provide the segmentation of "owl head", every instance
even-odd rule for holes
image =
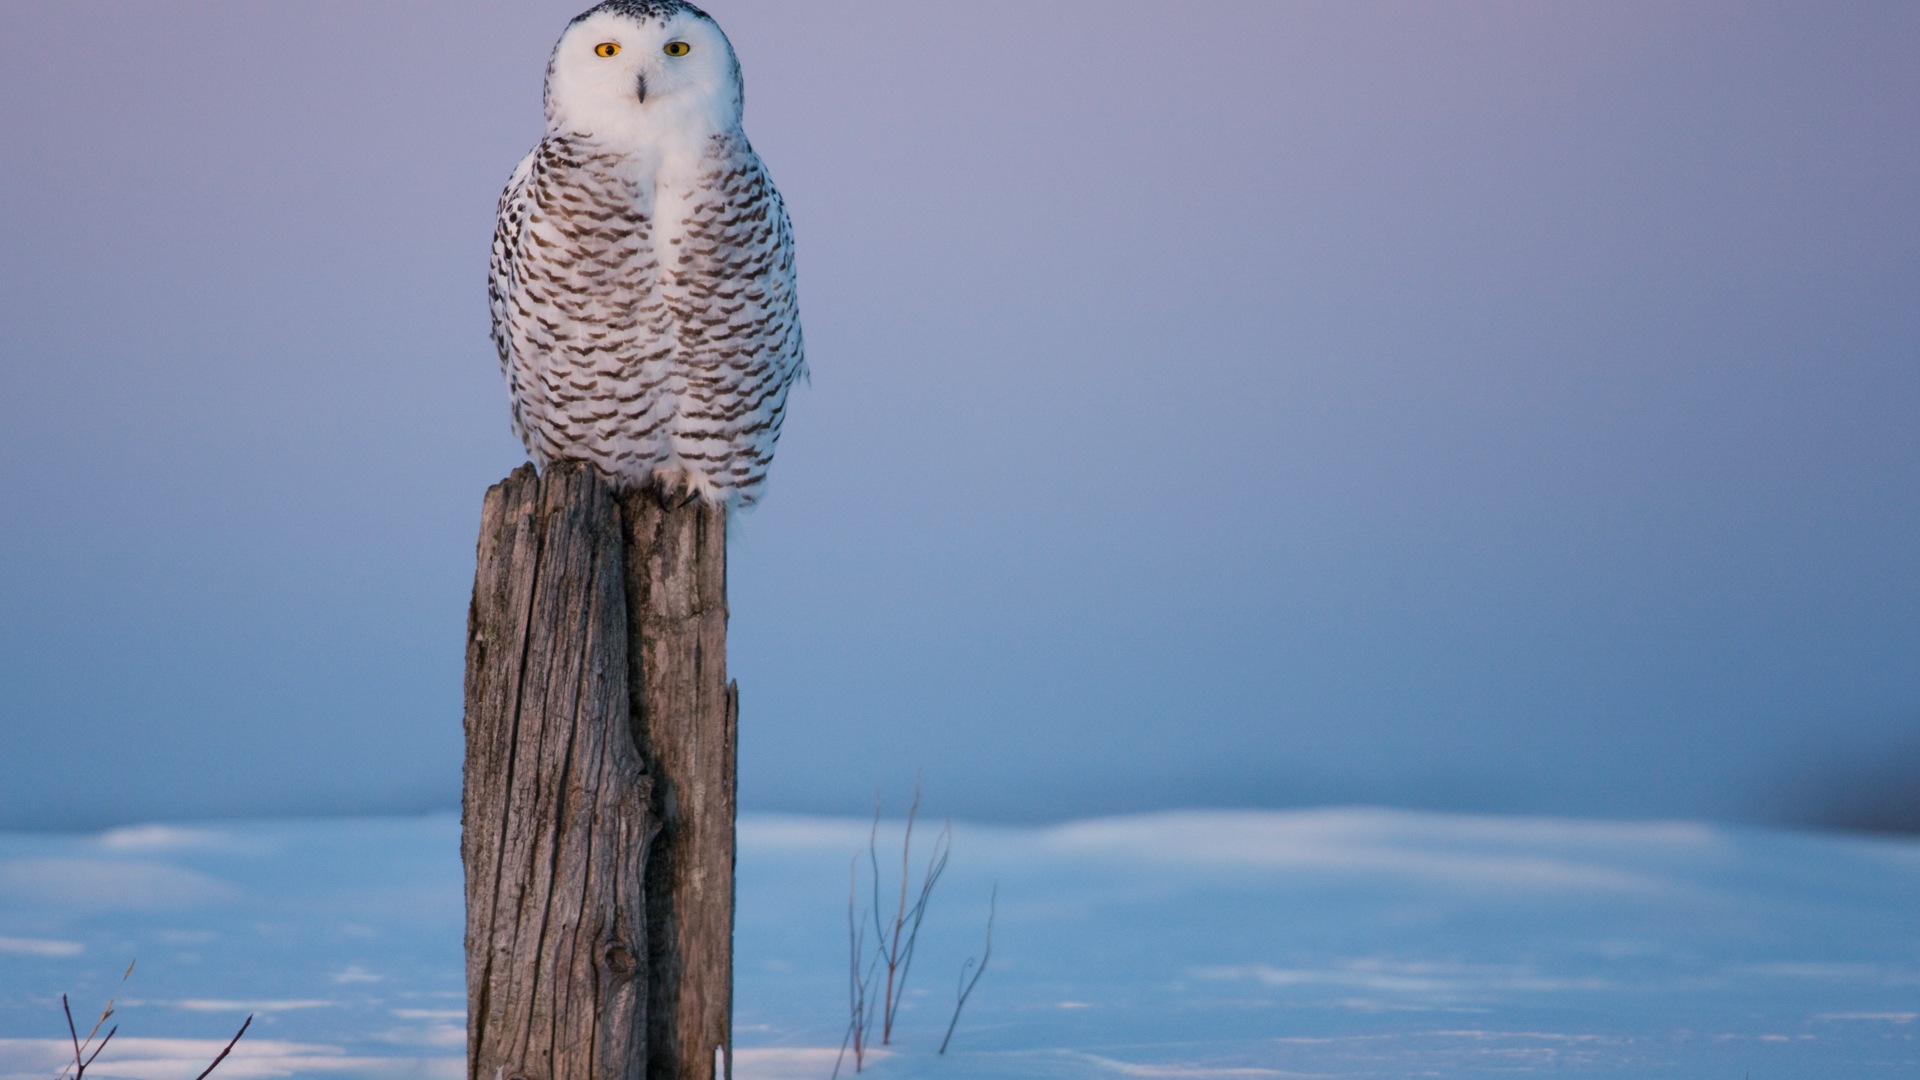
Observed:
[[[739,127],[744,98],[739,66],[728,39],[711,17],[685,0],[607,0],[573,19],[555,47],[547,72],[545,102],[549,129],[581,130],[611,137],[625,133],[640,136],[667,130],[724,131]]]

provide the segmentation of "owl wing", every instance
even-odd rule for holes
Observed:
[[[798,308],[792,227],[783,203],[763,164],[741,135],[717,138],[702,185],[702,198],[689,210],[684,248],[664,270],[681,330],[681,359],[686,368],[688,400],[683,406],[684,430],[698,445],[687,457],[703,460],[718,483],[739,493],[742,503],[751,503],[770,463],[782,423],[789,388],[806,370]]]
[[[525,254],[526,233],[530,209],[529,187],[535,164],[541,155],[541,147],[537,146],[518,163],[499,200],[490,256],[488,294],[492,337],[509,390],[514,431],[523,441],[527,441],[523,407],[524,397],[521,375],[525,372],[525,363],[514,332],[515,315],[513,301],[520,277],[520,267]]]
[[[664,357],[672,352],[652,326],[643,324],[642,311],[654,289],[651,224],[636,207],[619,158],[602,152],[584,135],[550,134],[520,166],[502,197],[497,223],[490,290],[495,337],[512,400],[514,428],[537,464],[564,457],[590,460],[611,477],[645,477],[648,465],[662,453]]]

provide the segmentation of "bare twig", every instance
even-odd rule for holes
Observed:
[[[892,1018],[904,998],[907,979],[917,947],[918,934],[927,911],[933,890],[946,869],[951,851],[951,825],[944,826],[935,843],[933,852],[929,857],[917,898],[906,914],[904,946],[900,943],[902,924],[896,923],[894,940],[899,970],[898,979],[888,1003],[889,1007],[886,1028],[890,1033]]]
[[[229,1054],[250,1025],[254,1015],[250,1014],[230,1041],[220,1052],[213,1061],[195,1080],[205,1080]]]
[[[944,1056],[953,1035],[961,1012],[987,966],[991,956],[993,927],[997,910],[997,882],[990,896],[990,907],[986,930],[986,939],[984,949],[976,968],[974,959],[970,958],[962,967],[956,1004],[949,1025],[938,1052]],[[970,968],[972,973],[969,979]]]
[[[850,881],[848,911],[849,972],[849,1025],[836,1059],[832,1078],[837,1080],[848,1050],[853,1050],[855,1073],[862,1071],[872,1020],[871,988],[877,971],[878,954],[869,960],[865,956],[864,940],[866,919],[864,913],[856,917],[858,856],[850,863]]]
[[[837,1080],[848,1048],[853,1044],[856,1054],[856,1072],[858,1068],[859,1048],[855,1039],[861,1012],[860,992],[858,973],[863,933],[856,937],[855,897],[857,892],[857,855],[850,868],[850,880],[848,909],[849,975],[849,1000],[850,1022],[837,1056],[831,1080]]]
[[[81,1048],[67,995],[63,993],[61,997],[63,1009],[73,1046],[75,1075],[76,1079],[83,1074],[85,1065],[82,1059]]]
[[[891,1033],[898,1000],[895,984],[896,975],[901,965],[902,928],[907,914],[912,837],[921,799],[920,776],[916,774],[914,794],[904,828],[902,857],[900,867],[900,887],[898,905],[887,950],[887,978],[884,1000],[884,1013],[882,1025],[883,1045],[890,1044]]]
[[[881,954],[885,954],[886,930],[880,915],[881,908],[879,883],[880,877],[877,854],[877,837],[883,810],[880,796],[877,792],[870,832],[868,849],[872,902],[868,912],[872,917],[877,936],[877,948]]]

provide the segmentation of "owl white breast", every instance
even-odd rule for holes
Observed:
[[[546,135],[518,166],[500,201],[492,254],[490,294],[493,334],[511,397],[513,426],[537,465],[560,459],[588,460],[622,488],[656,485],[742,506],[755,501],[772,457],[790,387],[805,370],[796,296],[792,234],[783,203],[741,128],[742,92],[739,68],[727,38],[708,15],[682,0],[608,0],[572,21],[556,46],[546,75]]]

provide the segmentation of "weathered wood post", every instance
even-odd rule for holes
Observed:
[[[726,510],[722,507],[661,496],[651,490],[624,494],[619,501],[626,535],[626,588],[634,739],[655,785],[654,802],[662,827],[648,862],[645,884],[648,934],[648,1063],[652,1080],[712,1080],[717,1047],[725,1053],[724,1070],[730,1076],[736,794],[737,689],[726,677]]]
[[[466,872],[469,1080],[713,1080],[717,1051],[730,1056],[736,693],[725,674],[725,510],[637,492],[618,497],[591,467],[562,461],[539,476],[524,466],[488,492],[484,505],[468,640],[462,854]]]

